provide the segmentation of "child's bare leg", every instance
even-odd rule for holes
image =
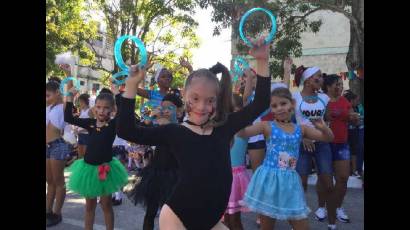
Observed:
[[[113,230],[114,228],[114,215],[112,205],[112,196],[110,195],[106,196],[102,196],[101,199],[101,206],[104,214],[104,218],[106,227],[107,230]]]
[[[290,225],[291,225],[294,230],[308,230],[309,228],[308,221],[307,217],[306,219],[296,220],[289,220]]]
[[[92,230],[95,216],[95,211],[97,203],[97,199],[95,198],[90,198],[92,199],[86,198],[85,212],[85,216],[84,221],[85,221],[85,225],[84,229],[87,230]]]

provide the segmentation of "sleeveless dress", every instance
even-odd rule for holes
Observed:
[[[310,211],[306,203],[303,189],[300,178],[295,169],[299,154],[299,148],[302,137],[301,126],[296,125],[293,133],[287,133],[277,126],[275,122],[270,122],[272,129],[271,135],[267,140],[267,147],[266,156],[261,166],[257,169],[252,177],[245,195],[243,202],[250,210],[275,219],[286,220],[295,220],[307,218]]]

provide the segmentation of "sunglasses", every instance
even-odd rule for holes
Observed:
[[[176,110],[176,106],[171,105],[169,106],[161,106],[160,110],[162,111],[167,110],[171,110],[172,111]]]

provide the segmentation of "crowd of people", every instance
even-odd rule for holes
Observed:
[[[227,68],[219,63],[208,69],[193,70],[188,62],[181,60],[181,66],[187,68],[189,72],[182,92],[171,88],[173,73],[165,68],[159,69],[154,77],[160,90],[148,90],[138,87],[146,76],[146,69],[132,65],[124,88],[113,84],[110,89],[104,88],[97,95],[79,94],[76,88],[69,82],[66,87],[67,96],[62,96],[59,78],[50,78],[46,84],[46,181],[47,185],[46,216],[47,226],[54,226],[62,221],[62,209],[67,189],[81,195],[85,200],[84,229],[93,229],[97,203],[101,204],[107,229],[114,230],[114,214],[113,205],[121,205],[126,196],[136,205],[143,205],[146,209],[143,226],[143,230],[154,229],[154,221],[159,211],[159,226],[161,230],[173,229],[243,229],[240,213],[253,211],[259,214],[256,220],[261,230],[273,230],[276,220],[287,220],[294,230],[308,229],[308,215],[311,211],[306,202],[307,181],[314,164],[318,177],[316,188],[319,208],[313,214],[318,221],[328,220],[328,229],[336,229],[336,220],[346,223],[351,221],[343,208],[343,202],[347,189],[347,182],[350,175],[363,176],[363,149],[364,113],[359,96],[348,90],[343,91],[343,83],[339,75],[322,73],[319,67],[298,67],[295,74],[295,80],[300,89],[292,93],[289,88],[292,62],[289,58],[284,61],[284,75],[282,83],[272,83],[269,71],[269,44],[264,44],[261,37],[249,51],[256,61],[254,68],[245,70],[236,83],[232,81],[233,77]],[[148,99],[155,109],[139,117],[135,111],[136,96]],[[66,76],[71,76],[69,64],[60,64]],[[67,165],[71,174],[66,188],[64,170]],[[140,179],[129,182],[129,174],[135,174]],[[247,169],[247,157],[250,161],[251,175]],[[123,189],[132,183],[124,196]]]

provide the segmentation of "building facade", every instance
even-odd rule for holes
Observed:
[[[100,39],[94,40],[91,44],[93,49],[96,53],[96,60],[98,61],[97,66],[101,66],[105,69],[111,71],[114,69],[113,50],[113,44],[107,39],[107,35],[104,24],[100,24],[98,32]],[[88,67],[83,67],[79,66],[77,72],[77,77],[80,82],[81,89],[79,90],[83,93],[90,93],[93,89],[98,91],[102,88],[100,78],[102,75],[101,71],[94,70]]]
[[[332,74],[337,74],[348,71],[346,64],[346,56],[348,52],[350,39],[350,24],[348,19],[344,15],[327,10],[322,10],[316,12],[309,16],[309,19],[316,20],[321,19],[323,24],[321,25],[320,30],[316,33],[308,32],[302,33],[301,40],[303,46],[302,55],[301,57],[293,59],[295,65],[298,66],[303,65],[307,67],[310,66],[317,66],[321,69],[323,73]],[[344,80],[344,89],[349,89],[348,80]]]

